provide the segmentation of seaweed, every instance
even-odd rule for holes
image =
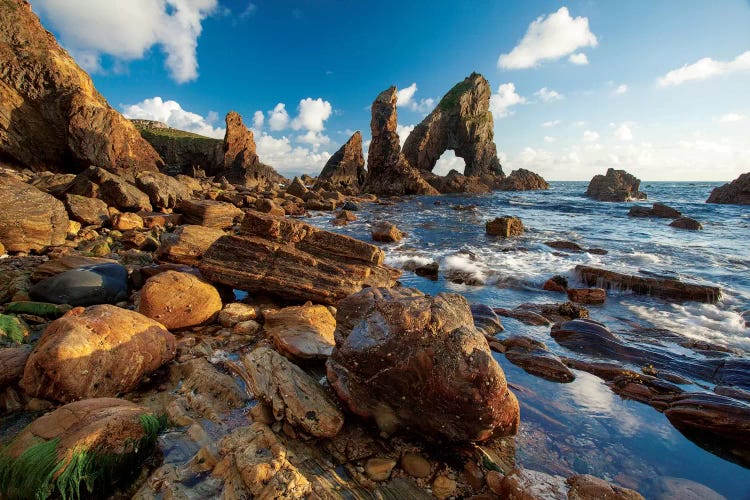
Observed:
[[[5,312],[15,313],[18,314],[22,313],[51,318],[56,318],[62,315],[66,312],[66,308],[58,305],[44,302],[24,301],[18,301],[16,302],[11,302],[5,305]]]
[[[10,315],[0,314],[0,337],[4,336],[9,340],[16,343],[23,343],[28,331],[24,324],[16,316]]]

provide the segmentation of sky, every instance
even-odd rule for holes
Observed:
[[[518,168],[531,169],[549,180],[587,180],[611,167],[627,170],[643,180],[728,181],[750,170],[750,0],[572,1],[405,1],[351,2],[344,0],[269,1],[257,0],[31,0],[34,11],[82,67],[90,72],[96,86],[113,106],[130,118],[157,119],[177,128],[219,138],[224,136],[224,115],[237,110],[254,133],[261,159],[286,175],[318,174],[329,157],[358,129],[369,145],[370,104],[381,91],[395,84],[399,90],[398,117],[402,144],[412,127],[420,122],[451,87],[476,70],[490,81],[498,156],[506,173]],[[436,167],[437,174],[463,168],[463,160],[447,150]]]

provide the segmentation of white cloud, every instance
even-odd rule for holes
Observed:
[[[327,152],[317,152],[301,146],[293,147],[288,137],[276,138],[266,133],[256,136],[257,153],[263,162],[273,166],[281,175],[306,173],[312,175],[318,175],[331,155]]]
[[[262,111],[259,110],[254,112],[253,119],[253,127],[255,130],[259,130],[263,127],[264,121],[264,115]]]
[[[217,11],[218,0],[130,0],[126,2],[116,2],[92,0],[34,0],[34,7],[43,13],[60,34],[61,40],[84,68],[102,71],[101,54],[108,54],[120,62],[142,59],[151,47],[159,45],[166,55],[165,64],[172,78],[180,84],[198,78],[198,66],[196,50],[204,19]]]
[[[625,142],[632,141],[633,135],[631,128],[633,124],[630,122],[624,122],[615,129],[614,134],[615,138],[620,141]]]
[[[629,89],[628,85],[624,84],[620,84],[613,90],[613,94],[618,95],[622,95],[628,92],[630,90]]]
[[[730,123],[742,121],[748,118],[747,116],[742,114],[736,113],[728,113],[718,118],[718,121],[722,123]]]
[[[161,121],[176,129],[187,131],[214,138],[223,138],[226,129],[212,126],[207,119],[200,115],[183,109],[180,104],[173,100],[164,100],[158,96],[144,100],[138,103],[129,105],[125,104],[120,105],[121,111],[125,117]]]
[[[321,146],[330,144],[331,140],[327,135],[312,130],[308,130],[305,134],[297,136],[298,141],[312,145],[314,151],[318,151]]]
[[[549,136],[544,136],[544,142],[547,143],[551,143],[556,142],[557,139],[555,137]]]
[[[545,102],[550,102],[560,100],[564,98],[564,95],[561,94],[554,90],[544,87],[537,91],[534,95],[538,97]]]
[[[464,173],[465,167],[465,162],[463,158],[456,156],[454,150],[446,150],[437,161],[432,171],[437,175],[447,175],[451,170],[455,170],[460,173]]]
[[[397,128],[396,130],[400,140],[400,144],[403,146],[407,138],[411,132],[415,127],[415,125],[408,125],[404,126],[397,123]]]
[[[572,125],[575,127],[580,127],[584,126],[586,122],[584,121],[577,121],[572,123]]]
[[[730,61],[717,61],[709,57],[703,58],[692,64],[670,71],[665,75],[657,80],[658,85],[664,87],[679,85],[688,81],[699,80],[705,80],[717,76],[730,74],[735,72],[746,71],[750,71],[750,51],[746,51]]]
[[[414,99],[414,95],[418,89],[416,82],[408,86],[397,91],[397,106],[409,109],[416,112],[426,113],[432,110],[435,104],[435,100],[431,98],[425,98],[418,100]]]
[[[272,110],[268,111],[268,122],[269,126],[272,131],[279,131],[285,129],[288,125],[290,119],[284,103],[278,103]]]
[[[585,53],[579,52],[580,53],[575,53],[570,55],[568,59],[570,62],[576,65],[587,65],[589,61],[588,60],[587,56]]]
[[[561,123],[561,120],[557,119],[558,120],[545,121],[547,122],[542,123],[542,127],[548,128],[557,126],[558,125]]]
[[[503,69],[521,69],[535,67],[539,62],[555,60],[570,54],[583,47],[593,47],[597,45],[597,37],[590,31],[587,17],[571,18],[567,7],[561,7],[558,11],[547,16],[541,16],[530,24],[525,35],[518,45],[510,53],[499,55],[497,66]],[[581,57],[576,55],[577,64],[581,63]]]
[[[583,133],[583,140],[586,142],[594,142],[598,140],[600,136],[597,132],[589,130],[585,130]]]
[[[525,147],[519,155],[518,159],[520,164],[525,167],[533,167],[537,168],[551,165],[553,162],[553,155],[547,151],[540,149],[535,149],[531,147]]]
[[[325,129],[324,122],[329,118],[332,113],[332,107],[331,103],[320,98],[315,99],[307,98],[300,100],[298,107],[298,116],[292,121],[291,125],[294,130],[298,130],[302,129],[315,132],[320,132]]]
[[[518,94],[516,92],[514,83],[505,83],[500,85],[499,85],[497,93],[491,95],[490,102],[490,110],[495,118],[503,118],[513,113],[508,109],[515,105],[525,103],[526,99]]]

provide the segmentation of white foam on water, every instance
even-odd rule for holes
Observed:
[[[400,254],[390,253],[386,255],[385,264],[394,267],[407,270],[413,270],[419,267],[433,263],[435,259],[428,257],[419,255],[407,254]]]
[[[488,270],[487,266],[481,262],[472,260],[468,255],[455,254],[447,256],[443,259],[441,267],[448,278],[461,276],[466,282],[468,278],[471,282],[479,284],[486,284],[487,280]]]
[[[623,261],[627,263],[631,263],[634,265],[659,264],[668,264],[672,261],[668,256],[651,254],[652,253],[640,252],[634,252],[627,254],[623,254]]]

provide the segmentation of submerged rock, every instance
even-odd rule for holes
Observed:
[[[703,228],[702,224],[696,220],[692,218],[688,217],[681,217],[672,221],[669,225],[676,228],[690,230],[702,230]]]
[[[730,183],[724,185],[713,189],[706,203],[728,204],[733,204],[746,205],[750,204],[750,171],[741,175]]]
[[[637,206],[632,206],[627,215],[631,217],[647,217],[670,218],[674,219],[682,216],[681,212],[673,208],[661,203],[654,203],[652,208]]]
[[[565,383],[572,382],[576,376],[566,367],[559,357],[550,352],[545,344],[528,337],[514,336],[500,341],[505,349],[504,354],[509,361],[522,368],[529,373],[551,381]]]
[[[646,199],[646,194],[639,191],[641,181],[632,175],[622,170],[616,170],[610,167],[604,175],[595,175],[590,182],[586,192],[586,196],[602,201],[617,202]]]
[[[40,281],[31,288],[29,292],[31,297],[36,300],[58,304],[69,304],[73,306],[85,306],[97,304],[113,304],[127,299],[128,285],[128,276],[127,269],[118,263],[110,262],[88,265],[66,271]]]
[[[336,347],[327,363],[327,374],[331,385],[351,411],[361,416],[374,419],[383,434],[389,434],[402,427],[435,440],[468,441],[515,434],[518,426],[519,412],[517,399],[508,389],[503,372],[492,356],[483,335],[473,327],[473,319],[467,300],[459,295],[442,293],[435,297],[426,296],[414,289],[404,288],[391,289],[368,288],[339,302],[337,309]]]
[[[49,246],[61,245],[65,241],[69,224],[68,215],[63,204],[52,196],[30,185],[8,177],[0,177],[0,242],[8,252],[20,252],[39,251]]]
[[[319,175],[315,185],[316,188],[321,186],[325,182],[329,183],[336,189],[350,189],[356,192],[360,190],[365,182],[367,173],[364,167],[365,163],[362,150],[362,137],[360,132],[356,131],[349,139],[334,155],[330,157]]]

